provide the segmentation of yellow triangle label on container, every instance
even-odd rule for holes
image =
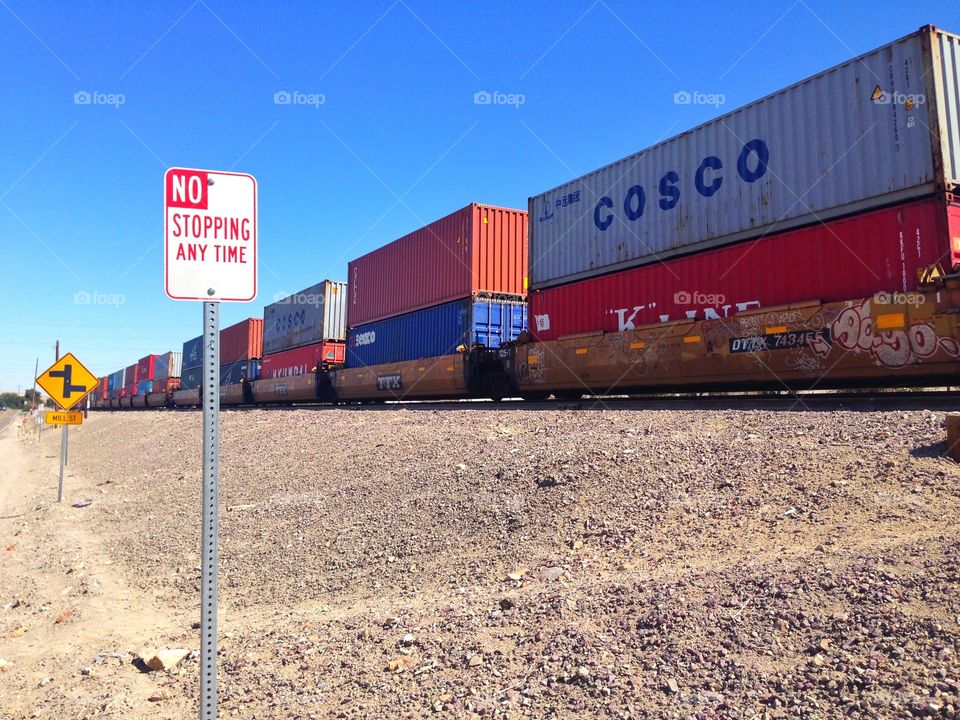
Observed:
[[[874,90],[871,96],[871,100],[875,102],[881,100],[884,96],[883,91],[879,85],[876,85]]]

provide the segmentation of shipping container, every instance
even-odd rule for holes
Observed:
[[[220,367],[220,385],[227,385],[237,384],[245,380],[253,381],[260,377],[260,360],[243,360],[238,362],[222,365]]]
[[[202,367],[184,368],[181,375],[180,389],[185,390],[190,390],[199,388],[202,380]]]
[[[99,399],[105,399],[109,398],[110,382],[109,376],[103,376],[100,380],[100,382],[97,389],[96,394]]]
[[[138,379],[137,376],[137,371],[138,365],[135,363],[126,368],[124,374],[124,380],[123,385],[128,388],[134,386]]]
[[[263,334],[263,320],[259,318],[249,318],[240,322],[221,330],[220,335],[220,365],[236,363],[242,360],[261,359],[263,352],[262,348]]]
[[[158,356],[156,364],[155,380],[164,380],[170,378],[179,378],[181,374],[182,358],[182,353],[178,351],[169,351]]]
[[[220,330],[220,365],[227,364],[248,359],[259,359],[262,355],[263,320],[259,318],[250,318]],[[202,335],[185,342],[183,346],[181,376],[188,370],[201,367],[203,362],[202,351]]]
[[[108,382],[109,392],[111,397],[116,397],[119,392],[124,386],[124,377],[125,371],[121,370],[110,374],[108,378]]]
[[[701,250],[954,189],[960,181],[960,37],[927,27],[910,35],[530,199],[530,288],[540,289]]]
[[[532,292],[529,297],[531,334],[538,340],[550,340],[573,334],[598,331],[619,332],[646,324],[678,320],[726,317],[747,310],[809,300],[828,302],[871,296],[877,293],[904,293],[917,289],[919,271],[939,263],[948,264],[960,237],[960,206],[940,198],[909,203],[688,256]]]
[[[175,377],[173,378],[167,378],[159,380],[154,380],[153,393],[169,393],[179,388],[180,384],[180,377]]]
[[[186,369],[200,367],[203,361],[202,354],[202,336],[198,336],[187,341],[183,344],[182,355],[182,366],[181,375]]]
[[[331,365],[342,364],[345,358],[345,344],[341,342],[324,342],[271,354],[264,355],[261,366],[261,378],[268,379],[290,377],[310,373],[320,365],[325,364]]]
[[[137,383],[137,395],[145,395],[153,392],[153,380],[139,380]]]
[[[137,378],[138,382],[144,380],[150,380],[154,379],[157,359],[159,355],[153,354],[143,357],[138,361],[137,372]]]
[[[527,303],[515,301],[469,299],[469,298],[348,329],[347,367],[360,367],[454,354],[462,346],[466,348],[479,344],[489,347],[498,347],[501,343],[516,339],[527,327]]]
[[[527,215],[524,211],[487,206],[474,203],[355,260],[348,263],[349,300],[347,321],[351,327],[471,296],[513,296],[519,298],[526,294],[527,251]]]
[[[284,298],[264,308],[263,329],[263,353],[269,354],[331,340],[344,342],[346,333],[347,283],[326,280],[320,283]]]

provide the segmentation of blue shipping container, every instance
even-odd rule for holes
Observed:
[[[243,379],[250,380],[257,380],[260,376],[260,360],[245,360],[220,366],[220,385],[227,385],[240,383]]]
[[[150,394],[153,389],[153,380],[145,380],[137,382],[137,395],[143,395]]]
[[[255,380],[260,378],[260,360],[245,360],[220,366],[220,385],[238,384],[244,379]],[[202,381],[202,367],[187,368],[182,371],[179,389],[184,390],[199,388]]]
[[[202,377],[202,367],[195,367],[193,368],[186,368],[182,370],[181,379],[179,389],[183,389],[185,390],[198,388],[200,386]]]
[[[202,335],[184,342],[182,352],[182,367],[184,371],[188,368],[199,368],[202,364]]]
[[[469,347],[477,343],[489,347],[499,347],[501,343],[516,339],[527,327],[527,305],[521,301],[475,300],[467,298],[348,329],[346,367],[359,367],[454,354],[461,345]]]

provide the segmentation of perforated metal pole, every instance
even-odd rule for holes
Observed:
[[[219,395],[219,302],[203,302],[203,378],[201,387],[203,411],[202,564],[201,593],[201,675],[200,720],[214,720],[217,716],[217,688],[216,655],[218,586],[217,581],[218,561]]]
[[[63,424],[62,429],[61,441],[60,464],[59,472],[58,495],[57,501],[62,502],[63,496],[64,474],[64,468],[66,463],[67,443],[67,426]]]

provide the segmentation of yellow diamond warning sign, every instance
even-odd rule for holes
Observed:
[[[97,387],[99,380],[70,353],[67,353],[37,378],[37,382],[62,410],[68,410],[76,404]]]
[[[81,425],[83,420],[83,411],[45,411],[45,423],[49,425]]]

